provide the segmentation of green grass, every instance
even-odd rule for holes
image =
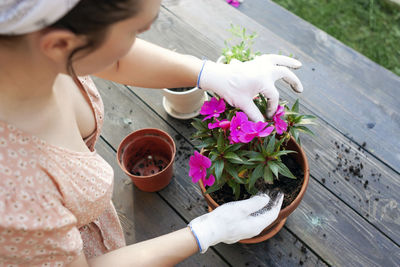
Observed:
[[[358,51],[374,61],[400,76],[400,10],[388,7],[382,4],[381,0],[272,0],[275,2],[338,39],[338,40]],[[357,67],[356,62],[354,66]]]

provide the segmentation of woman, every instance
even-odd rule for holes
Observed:
[[[282,203],[282,196],[273,201],[272,209],[259,211],[271,201],[268,196],[262,195],[243,201],[229,203],[208,214],[196,218],[184,229],[140,243],[126,246],[121,227],[111,201],[113,174],[112,169],[93,149],[100,132],[103,116],[102,102],[89,74],[128,85],[155,88],[197,86],[213,91],[244,111],[254,120],[263,120],[262,116],[251,100],[260,91],[269,98],[269,117],[275,112],[279,96],[273,82],[283,77],[298,92],[302,91],[301,82],[287,67],[298,68],[302,63],[290,58],[273,55],[264,55],[250,62],[222,65],[169,51],[138,39],[136,35],[149,29],[159,12],[160,0],[22,0],[9,0],[0,4],[0,266],[94,266],[173,265],[199,251],[204,254],[208,247],[223,242],[230,244],[257,234],[276,219]]]

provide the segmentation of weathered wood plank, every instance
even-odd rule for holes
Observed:
[[[328,262],[340,265],[369,263],[372,261],[379,265],[390,265],[399,260],[399,248],[330,192],[313,180],[310,184],[310,196],[305,199],[303,203],[289,220],[294,226],[303,223],[309,223],[307,216],[312,213],[322,218],[332,218],[332,211],[327,208],[331,205],[331,199],[336,202],[338,214],[334,215],[335,220],[327,220],[318,228],[331,238],[329,242],[338,252],[325,252],[326,241],[317,236],[302,234],[302,229],[298,227],[288,227],[296,236],[303,236],[302,240],[314,251],[318,254],[329,254],[323,258]],[[132,130],[144,127],[156,127],[169,132],[172,136],[176,136],[177,132],[164,122],[146,106],[138,101],[132,93],[120,87],[113,87],[113,89],[101,90],[102,95],[107,95],[106,103],[106,123],[103,134],[114,148],[124,136]],[[182,139],[177,142],[178,150],[184,152],[177,159],[174,179],[172,183],[160,193],[174,208],[178,212],[188,221],[204,212],[204,200],[200,199],[200,193],[197,187],[190,180],[187,175],[188,171],[188,158],[192,153],[192,146]],[[128,116],[130,109],[137,119],[131,124],[123,127],[124,117]],[[286,249],[292,245],[284,239],[279,248]],[[375,249],[375,255],[364,254],[364,246],[367,251],[371,247]],[[228,245],[225,249],[233,254],[238,252],[232,250]],[[349,236],[358,241],[362,239],[362,243],[353,243]],[[270,246],[270,242],[264,242],[258,246]],[[262,250],[254,254],[263,255]],[[279,258],[272,259],[279,264]],[[374,234],[374,239],[370,239],[370,234]],[[250,251],[252,251],[257,248],[252,246]],[[318,199],[318,203],[314,203],[314,199]],[[348,250],[355,254],[347,254]],[[246,256],[250,252],[245,250]],[[255,260],[251,256],[247,259]],[[245,246],[239,245],[242,250]],[[322,205],[325,209],[321,210]]]
[[[303,141],[304,147],[310,158],[311,174],[329,190],[337,196],[398,244],[400,244],[400,211],[398,207],[400,197],[397,193],[400,189],[400,176],[394,171],[367,153],[356,144],[345,137],[334,128],[320,119],[318,122],[320,126],[313,129],[316,135],[313,139],[306,136]],[[193,33],[193,29],[187,28],[170,13],[162,11],[160,18],[155,24],[152,30],[143,35],[143,38],[163,46],[174,48],[174,44],[189,43],[188,47],[179,51],[185,53],[195,53],[205,47],[209,50],[204,52],[214,53],[210,50],[215,49],[200,33]],[[188,139],[194,131],[190,124],[190,120],[182,121],[169,117],[163,109],[161,101],[161,92],[154,90],[135,88],[135,92],[161,116],[170,124]],[[287,90],[281,90],[282,98],[294,102],[293,94],[287,94]],[[350,172],[348,168],[352,165],[354,170],[362,163],[363,167],[358,176]],[[312,115],[312,111],[302,105],[302,112]],[[385,177],[382,181],[379,176]],[[168,27],[162,26],[168,23]],[[157,38],[162,35],[162,39]],[[314,158],[319,156],[319,160]]]
[[[125,88],[112,83],[96,79],[95,81],[99,88],[105,105],[105,122],[103,130],[103,135],[110,144],[115,148],[117,147],[122,138],[134,130],[146,127],[156,127],[162,129],[170,134],[175,140],[178,151],[174,166],[175,170],[173,179],[170,185],[158,193],[187,221],[188,221],[206,212],[206,203],[203,199],[197,185],[193,184],[188,176],[188,158],[193,152],[193,147],[175,130],[164,121],[146,105],[137,98],[132,92]],[[247,264],[265,266],[280,266],[284,265],[291,266],[297,265],[300,261],[306,266],[324,266],[325,264],[303,243],[284,228],[275,239],[256,245],[227,245],[223,244],[219,245],[215,248],[225,259],[230,264],[234,266],[244,266]],[[157,98],[156,93],[152,98]],[[149,92],[158,92],[149,90]],[[203,263],[202,259],[199,262]]]
[[[113,167],[115,180],[114,181],[113,202],[115,206],[124,230],[126,241],[128,245],[150,239],[185,227],[188,224],[170,207],[166,203],[157,193],[149,193],[143,192],[134,187],[129,177],[124,174],[117,164],[115,151],[100,138],[95,148],[101,156]],[[180,263],[178,266],[198,266],[200,261],[203,266],[228,266],[212,249],[204,255],[197,254]]]
[[[163,6],[198,32],[204,34],[220,48],[224,46],[224,40],[231,36],[227,30],[231,23],[244,26],[249,30],[256,31],[259,35],[254,46],[256,50],[267,53],[275,53],[292,54],[301,60],[304,66],[301,70],[296,71],[303,83],[305,90],[302,95],[304,105],[357,143],[367,142],[366,149],[400,173],[400,143],[393,144],[391,140],[400,140],[400,106],[398,102],[400,86],[400,78],[388,71],[314,27],[291,14],[281,10],[277,13],[277,8],[266,11],[259,15],[269,19],[269,28],[264,27],[234,8],[226,5],[225,1],[204,0],[200,1],[186,1],[168,0],[163,2]],[[293,36],[287,41],[281,35],[286,36]],[[292,95],[291,89],[283,89]]]
[[[308,207],[303,210],[301,205],[298,211],[293,213],[287,223],[287,228],[314,250],[319,255],[331,265],[343,265],[360,262],[367,266],[373,263],[394,266],[399,257],[400,249],[396,244],[387,239],[372,226],[365,222],[368,220],[395,239],[399,239],[399,211],[397,205],[399,196],[395,194],[396,188],[400,189],[399,181],[389,187],[386,180],[381,182],[377,178],[383,173],[383,177],[392,171],[384,165],[379,168],[382,172],[374,168],[375,164],[363,154],[347,139],[325,125],[312,130],[314,130],[322,143],[315,143],[315,140],[309,137],[303,138],[302,141],[308,155],[312,155],[309,159],[312,176],[320,182],[311,182],[307,194],[308,198],[303,200]],[[344,162],[346,158],[355,158],[355,152],[361,160],[355,160],[358,164],[363,163],[365,167],[360,173],[366,175],[362,179],[349,175],[349,181],[344,180]],[[134,92],[141,96],[148,104],[159,98],[144,93],[150,90],[134,88]],[[342,154],[343,167],[335,172],[338,161],[332,162],[331,156],[337,157],[338,153]],[[378,239],[385,238],[385,246],[383,247],[370,238],[371,233]],[[325,135],[333,136],[330,147],[325,149],[326,143]],[[162,116],[169,117],[164,111],[150,106]],[[327,209],[333,200],[337,203],[335,209]],[[325,184],[333,189],[332,193],[320,184]],[[181,131],[182,123],[177,121],[178,131]],[[369,254],[368,250],[377,250],[376,254]],[[364,188],[365,181],[370,179],[371,182]],[[303,233],[306,224],[309,234]],[[353,211],[353,208],[361,212],[362,216]],[[340,255],[346,252],[349,258]],[[372,179],[372,173],[376,174],[376,179]],[[344,204],[341,199],[345,200],[349,205]],[[173,124],[175,118],[168,121]],[[339,143],[339,150],[336,146],[335,142]],[[321,222],[314,226],[316,220]],[[335,248],[341,245],[341,249]],[[345,152],[348,148],[349,152]]]

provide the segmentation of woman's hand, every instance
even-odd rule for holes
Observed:
[[[200,88],[214,92],[223,98],[231,105],[241,109],[254,121],[265,121],[263,116],[253,102],[253,98],[260,92],[268,99],[268,104],[267,117],[272,117],[277,108],[279,99],[279,93],[275,86],[277,80],[281,79],[290,84],[293,90],[299,93],[303,91],[303,87],[300,81],[297,77],[289,68],[297,69],[301,67],[301,63],[297,60],[289,57],[278,55],[263,55],[255,58],[254,60],[246,62],[240,62],[236,60],[232,60],[230,64],[217,64],[211,61],[206,61],[202,71],[199,76],[199,84]]]
[[[258,195],[246,200],[230,202],[220,206],[210,213],[201,216],[196,218],[190,222],[189,226],[198,242],[199,248],[201,253],[205,253],[209,246],[212,246],[221,242],[231,244],[243,239],[255,236],[272,223],[278,216],[283,200],[283,194],[279,193],[272,201],[267,194]]]

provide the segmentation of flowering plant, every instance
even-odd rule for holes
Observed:
[[[231,28],[228,30],[232,33],[232,38],[224,41],[225,47],[222,52],[225,59],[224,63],[229,64],[232,59],[238,60],[242,62],[248,61],[253,59],[261,53],[257,52],[253,52],[251,48],[257,35],[254,31],[253,33],[247,35],[246,28],[238,26],[231,24]],[[239,42],[233,45],[230,42],[235,38],[240,40]]]
[[[208,187],[206,193],[212,193],[222,188],[226,183],[232,188],[235,199],[239,198],[242,186],[252,195],[257,193],[256,182],[261,179],[268,184],[273,184],[275,180],[279,179],[279,175],[294,179],[296,178],[282,160],[282,157],[296,152],[286,149],[287,142],[293,137],[300,145],[299,132],[314,134],[305,125],[314,124],[315,116],[299,114],[299,99],[289,109],[288,102],[281,102],[272,119],[267,118],[267,101],[261,93],[253,101],[264,116],[265,121],[253,122],[249,120],[246,114],[237,108],[231,106],[223,99],[216,96],[205,102],[199,113],[205,117],[203,119],[195,118],[192,124],[198,131],[192,137],[200,143],[195,147],[202,150],[202,155],[196,151],[189,161],[190,170],[189,174],[195,184],[200,180]],[[246,35],[246,29],[239,26],[231,25],[231,34],[242,39],[239,43],[232,46],[225,40],[225,47],[222,54],[225,58],[225,63],[229,63],[233,59],[241,61],[248,61],[261,53],[253,53],[251,47],[256,34]]]
[[[200,179],[208,186],[206,193],[211,193],[219,189],[226,183],[231,187],[237,200],[240,194],[240,185],[243,185],[249,194],[256,194],[258,190],[254,186],[257,180],[262,179],[269,184],[273,184],[275,179],[279,179],[279,174],[293,179],[297,179],[282,161],[281,157],[295,151],[284,149],[291,136],[299,143],[299,132],[314,134],[304,125],[313,124],[314,116],[299,114],[299,103],[298,99],[290,109],[287,102],[281,102],[272,119],[265,118],[265,122],[253,122],[249,120],[246,114],[228,104],[221,98],[213,97],[202,106],[200,113],[204,119],[195,118],[192,124],[198,131],[192,137],[201,142],[196,147],[203,150],[202,155],[196,151],[190,159],[190,175],[196,184]],[[263,115],[267,113],[267,101],[261,94],[253,100]]]

